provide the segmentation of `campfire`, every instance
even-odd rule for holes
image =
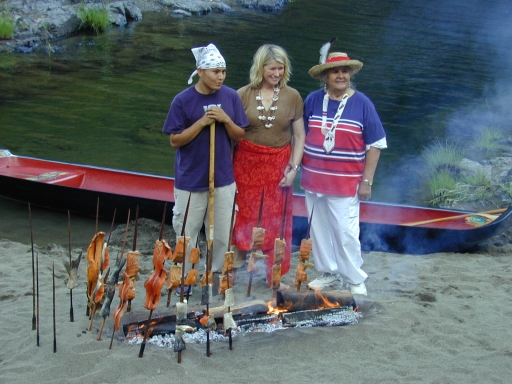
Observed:
[[[231,308],[232,315],[237,327],[230,330],[232,336],[255,332],[271,332],[291,328],[326,326],[339,326],[357,323],[361,315],[357,310],[355,301],[351,293],[346,290],[338,290],[323,292],[318,291],[294,292],[277,290],[276,299],[265,303],[261,301],[248,301],[239,306]],[[147,327],[147,321],[140,321],[123,325],[124,334],[130,344],[139,344],[146,337],[149,343],[165,348],[173,348],[175,341],[174,335],[178,326],[185,330],[183,337],[184,343],[206,343],[207,328],[201,324],[201,319],[205,315],[204,311],[197,311],[191,310],[186,317],[186,321],[177,321],[176,315],[164,316],[152,320],[149,327],[149,335],[146,336]],[[216,329],[210,332],[210,340],[217,341],[227,341],[229,337],[227,330],[222,329],[222,321],[223,307],[210,308],[210,313],[214,316],[216,324],[220,324]]]

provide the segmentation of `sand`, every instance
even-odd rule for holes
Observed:
[[[364,254],[368,296],[356,299],[362,310],[358,323],[340,327],[291,328],[268,333],[255,332],[235,335],[231,351],[225,341],[211,342],[211,356],[207,358],[205,344],[188,344],[178,365],[176,352],[148,343],[142,359],[138,357],[139,345],[130,344],[119,331],[115,335],[113,347],[109,349],[113,320],[107,317],[101,342],[97,340],[102,318],[96,316],[90,333],[86,309],[85,282],[85,260],[80,266],[80,285],[73,290],[74,323],[69,320],[70,300],[66,284],[67,274],[61,261],[68,258],[67,244],[34,245],[39,261],[40,317],[40,346],[36,345],[37,333],[32,327],[33,308],[31,266],[31,245],[1,239],[0,244],[0,300],[2,307],[0,314],[0,383],[168,383],[177,382],[198,383],[225,382],[248,383],[417,383],[509,383],[512,372],[511,289],[512,285],[510,248],[467,254],[445,253],[418,256],[373,252]],[[123,316],[123,323],[147,319],[149,311],[143,308],[144,293],[143,282],[151,271],[151,253],[160,226],[156,222],[142,221],[137,245],[142,254],[140,278],[131,312]],[[255,299],[271,299],[272,293],[265,285],[260,275],[254,278],[252,292]],[[52,272],[55,266],[56,322],[57,353],[53,349]],[[112,256],[116,256],[124,236],[124,227],[120,225],[112,236]],[[243,300],[247,286],[247,275],[239,274],[236,288],[237,300]],[[163,298],[153,316],[170,314]],[[293,271],[282,279],[290,284],[294,277]],[[197,290],[189,302],[201,300]],[[216,295],[213,306],[222,304],[221,297]],[[317,272],[308,270],[311,279],[317,276]],[[72,251],[75,258],[81,249],[77,248]],[[133,240],[129,232],[128,249]],[[112,309],[119,303],[116,295]],[[178,300],[173,294],[172,304]]]

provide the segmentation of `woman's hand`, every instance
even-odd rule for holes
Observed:
[[[297,172],[292,166],[288,164],[285,168],[283,177],[279,184],[281,188],[282,187],[288,187],[292,186]]]

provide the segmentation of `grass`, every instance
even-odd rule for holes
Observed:
[[[480,135],[475,141],[474,146],[477,150],[483,153],[487,156],[492,157],[500,156],[503,152],[503,148],[502,144],[504,140],[504,137],[500,129],[496,127],[488,127],[483,130]]]
[[[430,176],[427,182],[432,198],[429,202],[432,206],[447,205],[451,205],[462,202],[469,202],[481,200],[487,200],[493,197],[492,188],[488,174],[484,170],[479,170],[474,173],[469,173],[461,168],[461,164],[463,159],[463,152],[461,148],[456,145],[436,141],[433,145],[423,151],[426,166],[429,172]]]
[[[96,34],[103,32],[110,24],[108,17],[108,10],[104,7],[95,7],[85,8],[85,4],[82,4],[78,11],[78,16],[82,21],[79,29],[90,29],[94,30]]]
[[[435,141],[431,146],[423,150],[422,154],[429,172],[436,173],[443,170],[447,170],[453,173],[460,173],[460,165],[464,157],[463,151],[458,145],[445,142]]]
[[[4,13],[0,13],[0,39],[10,39],[12,36],[14,32],[14,22],[12,18],[8,15]]]

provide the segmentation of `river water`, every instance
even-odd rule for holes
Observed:
[[[512,17],[512,8],[507,0],[400,0],[353,2],[342,0],[295,0],[280,12],[270,13],[241,9],[225,14],[211,14],[189,18],[174,18],[166,11],[144,14],[143,21],[129,24],[127,28],[113,28],[99,36],[86,34],[51,43],[59,52],[49,55],[42,51],[30,54],[3,53],[0,58],[0,146],[16,154],[172,176],[173,154],[166,135],[160,132],[172,98],[185,87],[195,64],[190,48],[214,42],[226,58],[228,69],[226,84],[234,88],[246,85],[253,53],[262,43],[274,43],[285,47],[292,59],[293,74],[290,84],[304,97],[320,85],[307,74],[308,69],[318,63],[320,45],[334,37],[339,37],[332,50],[343,51],[364,62],[364,68],[354,79],[357,89],[368,95],[375,104],[387,133],[389,148],[383,151],[375,179],[373,200],[425,204],[425,197],[419,188],[424,178],[421,165],[421,150],[433,140],[457,140],[468,143],[479,130],[490,124],[510,128],[510,97],[512,89],[512,54],[510,49]],[[26,230],[16,231],[14,224],[26,227],[27,207],[1,198],[0,209],[4,219],[0,225],[0,237],[26,242]],[[41,211],[41,216],[47,217],[44,228],[54,226],[67,237],[65,216]],[[91,226],[91,221],[76,219],[77,228]],[[62,241],[47,234],[43,241]]]

